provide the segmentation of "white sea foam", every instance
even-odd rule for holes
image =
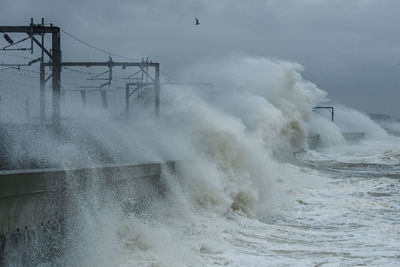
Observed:
[[[387,137],[387,134],[385,130],[375,122],[371,120],[367,114],[364,114],[354,109],[348,107],[342,106],[337,106],[335,110],[336,112],[335,121],[338,126],[345,132],[364,132],[368,138],[373,138],[378,139]]]
[[[201,88],[194,86],[164,86],[162,93],[161,120],[154,125],[142,107],[132,108],[135,115],[130,125],[116,132],[111,146],[117,146],[137,158],[137,151],[143,153],[141,160],[179,159],[179,176],[169,175],[164,178],[169,189],[167,199],[156,201],[149,210],[139,216],[114,213],[112,231],[103,231],[94,224],[97,230],[94,247],[99,243],[112,241],[113,248],[103,255],[122,266],[184,266],[225,265],[240,266],[340,264],[393,263],[397,254],[393,250],[377,249],[382,245],[387,249],[391,246],[399,247],[395,241],[384,243],[389,234],[399,235],[389,222],[383,222],[381,230],[372,230],[372,225],[364,221],[368,215],[376,216],[375,211],[390,209],[385,201],[359,197],[358,192],[366,194],[377,184],[394,184],[391,180],[367,183],[343,179],[335,181],[315,169],[293,165],[291,157],[293,150],[304,145],[309,131],[319,134],[325,150],[311,157],[311,161],[315,163],[327,157],[344,160],[349,156],[357,163],[360,155],[371,155],[371,149],[360,151],[366,145],[346,146],[341,133],[348,131],[366,132],[367,137],[379,142],[379,138],[389,138],[381,128],[357,111],[340,107],[336,108],[336,125],[317,115],[312,115],[312,108],[320,101],[326,101],[326,93],[301,78],[299,65],[275,60],[236,55],[227,59],[203,64],[182,73],[183,78],[195,77],[213,83],[213,88]],[[108,265],[103,257],[95,257],[102,249],[84,249],[88,244],[79,248],[85,253],[92,253],[97,265]],[[368,241],[373,250],[359,245],[370,234],[376,238]],[[99,137],[107,143],[110,138]],[[82,239],[92,240],[90,234]],[[389,258],[382,260],[383,253]],[[345,199],[337,199],[344,194]]]
[[[179,266],[227,263],[239,263],[236,258],[228,259],[225,254],[235,253],[230,247],[237,242],[229,237],[230,233],[239,231],[242,217],[252,220],[266,219],[273,214],[279,213],[280,205],[285,202],[286,187],[282,187],[282,182],[292,176],[291,167],[285,162],[291,158],[293,150],[305,145],[308,129],[307,122],[310,118],[313,107],[327,95],[313,84],[302,79],[300,73],[302,67],[293,63],[239,55],[234,55],[221,61],[204,63],[183,73],[181,77],[192,77],[194,72],[202,74],[195,77],[213,83],[213,88],[199,88],[195,86],[164,86],[162,93],[161,118],[156,124],[152,122],[150,109],[134,106],[131,124],[126,126],[109,126],[107,131],[94,131],[93,136],[113,151],[123,151],[126,158],[135,158],[139,161],[179,159],[179,177],[169,176],[165,178],[170,191],[166,200],[152,206],[148,216],[127,216],[114,211],[107,212],[105,206],[94,220],[85,219],[78,223],[100,230],[96,237],[88,231],[77,239],[83,239],[75,244],[75,253],[94,254],[104,250],[88,248],[91,239],[97,244],[114,240],[118,236],[119,246],[116,250],[121,264],[160,264],[170,266]],[[100,214],[115,216],[113,230],[103,232]],[[105,121],[106,126],[114,123]],[[101,224],[96,228],[96,220]],[[104,260],[100,260],[99,264],[104,264]],[[212,68],[217,64],[219,69]]]
[[[302,67],[293,63],[235,54],[229,58],[204,63],[185,71],[180,77],[187,80],[193,77],[213,84],[212,88],[187,85],[162,86],[161,120],[153,121],[152,107],[133,105],[131,120],[123,124],[100,118],[97,112],[87,112],[96,123],[84,125],[91,131],[91,136],[105,147],[113,157],[121,160],[150,161],[178,160],[178,174],[166,174],[162,179],[168,190],[164,198],[157,197],[142,207],[139,213],[126,214],[119,203],[113,203],[115,196],[108,196],[94,184],[87,195],[77,196],[82,206],[78,220],[72,222],[69,237],[73,247],[59,262],[70,265],[171,266],[227,265],[232,266],[294,266],[356,264],[394,265],[399,258],[399,244],[394,238],[400,235],[391,219],[399,219],[396,198],[374,198],[383,192],[394,196],[399,188],[394,179],[362,180],[349,170],[344,170],[345,174],[332,172],[330,163],[365,163],[365,158],[376,164],[375,156],[381,151],[380,161],[394,165],[400,149],[398,139],[389,137],[385,131],[360,112],[336,106],[336,125],[312,112],[313,107],[326,99],[326,93],[301,77]],[[318,152],[309,152],[295,160],[292,155],[294,150],[305,146],[309,131],[320,135],[324,148]],[[346,145],[341,133],[347,131],[366,132],[368,139],[357,145]],[[134,199],[136,192],[134,187],[124,192]],[[80,152],[77,148],[69,150],[72,158]],[[389,221],[380,215],[388,213]],[[105,197],[107,205],[100,204]]]

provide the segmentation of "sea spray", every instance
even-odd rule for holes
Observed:
[[[114,210],[123,209],[119,206],[107,205],[91,226],[99,231],[90,243],[90,234],[84,243],[92,245],[90,262],[105,266],[104,254],[96,258],[96,253],[103,253],[99,243],[114,240],[110,259],[123,266],[136,265],[192,266],[215,265],[257,265],[258,260],[270,255],[273,248],[268,248],[268,241],[281,248],[281,256],[291,252],[284,249],[287,243],[294,244],[293,251],[299,251],[300,244],[291,239],[294,233],[299,241],[305,230],[294,232],[292,218],[309,223],[314,221],[301,216],[302,211],[318,205],[318,196],[306,191],[309,184],[323,191],[327,185],[314,170],[305,171],[287,162],[293,150],[304,144],[308,131],[312,129],[308,124],[312,116],[312,108],[320,101],[325,100],[325,93],[301,78],[299,65],[278,61],[237,55],[224,61],[219,61],[218,70],[206,71],[214,62],[193,68],[189,73],[202,73],[193,77],[213,83],[213,88],[199,88],[195,86],[164,86],[162,93],[161,118],[154,123],[152,110],[134,106],[131,121],[122,128],[112,122],[104,121],[104,127],[108,129],[109,135],[95,134],[98,138],[120,153],[114,155],[132,155],[138,160],[178,160],[177,175],[171,174],[163,177],[168,188],[166,197],[157,200],[141,213],[125,214]],[[322,132],[328,145],[340,143],[340,133],[344,129],[339,129],[324,121],[326,127],[335,133],[338,141]],[[269,224],[262,224],[260,220],[268,223],[276,215],[288,215],[283,227]],[[101,231],[104,222],[113,224],[114,231]],[[108,216],[107,209],[111,209],[112,217],[102,221],[102,216]],[[306,233],[313,237],[317,232]]]
[[[213,84],[215,89],[196,89],[196,94],[202,96],[208,104],[225,112],[245,125],[248,132],[261,134],[269,150],[277,150],[281,155],[283,148],[290,149],[294,146],[301,146],[307,133],[306,123],[312,112],[312,108],[320,102],[326,100],[326,93],[301,77],[300,72],[304,69],[300,65],[284,61],[253,57],[240,54],[234,54],[227,58],[204,63],[192,68],[188,68],[182,75],[183,79],[193,79],[193,78],[205,80]]]
[[[79,141],[93,140],[98,148],[87,154],[79,144],[68,150],[68,157],[59,157],[58,167],[70,164],[75,157],[81,159],[80,164],[95,165],[106,159],[116,162],[130,162],[177,160],[179,164],[177,176],[171,174],[164,178],[169,189],[166,198],[157,198],[139,212],[126,213],[117,196],[106,192],[97,185],[98,180],[95,174],[89,177],[92,181],[86,192],[80,192],[72,182],[68,191],[71,198],[77,199],[80,208],[78,218],[68,222],[69,227],[68,238],[71,248],[61,260],[70,265],[95,264],[101,266],[117,261],[122,264],[160,264],[170,266],[207,264],[213,257],[219,262],[219,256],[230,243],[220,231],[237,231],[242,217],[265,219],[284,199],[285,188],[281,189],[281,181],[285,181],[292,173],[286,162],[292,155],[293,150],[304,145],[308,132],[307,123],[312,113],[312,108],[320,101],[325,100],[326,94],[313,84],[302,79],[299,72],[303,69],[297,64],[242,55],[234,55],[226,59],[202,64],[182,73],[182,79],[192,77],[213,83],[213,88],[198,88],[194,86],[162,86],[161,119],[154,121],[153,107],[144,108],[139,104],[131,106],[132,115],[129,121],[116,122],[108,118],[102,119],[94,109],[83,114],[89,117],[74,130],[69,130],[72,136],[82,136]],[[133,180],[131,195],[132,200],[141,190],[139,185]],[[154,99],[149,93],[146,99]],[[209,67],[218,65],[218,69]]]
[[[346,143],[340,128],[336,124],[325,117],[324,117],[319,114],[313,114],[308,122],[309,132],[319,135],[319,147],[322,148],[334,146],[344,145]]]
[[[134,106],[132,110],[135,115],[127,126],[120,128],[107,126],[111,134],[115,132],[116,137],[105,138],[97,132],[93,134],[109,147],[119,147],[119,152],[139,158],[142,152],[144,161],[153,155],[154,160],[178,159],[179,163],[178,171],[179,177],[169,176],[167,184],[170,188],[167,199],[140,215],[116,216],[114,224],[120,225],[118,237],[121,243],[119,254],[129,250],[136,259],[129,256],[121,257],[128,262],[133,261],[139,264],[158,263],[173,266],[181,264],[201,265],[207,262],[203,256],[222,253],[228,242],[218,235],[218,229],[235,228],[234,221],[228,224],[227,219],[237,213],[245,216],[262,218],[278,201],[276,193],[281,192],[276,182],[291,174],[284,165],[285,155],[290,156],[293,149],[304,144],[308,132],[307,123],[314,105],[325,97],[325,93],[301,78],[298,65],[284,62],[253,58],[240,55],[220,64],[220,76],[209,73],[207,80],[214,84],[213,88],[204,90],[190,86],[164,86],[162,94],[161,119],[156,123],[150,123],[152,114],[149,110],[141,110]],[[242,70],[250,76],[246,79],[239,79],[235,72]],[[114,240],[106,233],[102,233],[105,240]],[[193,242],[202,235],[206,237],[203,241]],[[165,251],[165,241],[172,245]],[[153,217],[144,215],[149,213],[160,215]],[[178,251],[185,251],[185,257],[177,256],[182,254]]]
[[[354,109],[344,106],[338,105],[335,110],[336,115],[335,118],[335,123],[341,128],[343,132],[364,132],[368,138],[377,139],[383,138],[387,137],[387,132],[380,126],[375,122],[370,119],[367,114],[364,114]]]

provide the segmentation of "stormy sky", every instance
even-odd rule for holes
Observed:
[[[306,68],[302,75],[327,91],[332,102],[347,105],[366,112],[386,113],[400,119],[400,110],[398,105],[400,81],[400,34],[397,29],[400,24],[400,1],[396,0],[199,0],[101,0],[94,1],[76,0],[0,0],[0,25],[26,25],[33,16],[38,23],[41,17],[83,40],[98,47],[132,58],[148,57],[155,61],[160,61],[164,72],[174,76],[187,66],[239,52],[251,55],[275,58],[298,62]],[[63,60],[107,60],[107,55],[87,47],[63,33],[62,38]],[[194,17],[200,18],[200,26],[194,26]],[[0,44],[5,44],[3,39]]]

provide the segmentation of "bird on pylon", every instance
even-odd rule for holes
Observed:
[[[200,23],[199,24],[199,19],[197,18],[195,18],[195,25],[199,25]]]

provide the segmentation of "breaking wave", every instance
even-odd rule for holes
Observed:
[[[230,227],[237,228],[241,217],[253,220],[268,220],[269,215],[278,212],[284,191],[280,183],[294,175],[290,163],[294,150],[306,146],[306,139],[309,130],[308,123],[312,116],[312,109],[318,103],[326,100],[326,93],[301,77],[301,65],[288,62],[239,55],[235,55],[221,61],[204,63],[181,73],[182,80],[192,77],[210,82],[213,86],[185,85],[175,85],[163,86],[162,95],[161,116],[159,122],[153,123],[150,110],[144,112],[142,106],[133,107],[131,125],[124,128],[130,132],[121,131],[117,133],[119,139],[130,140],[136,144],[145,143],[147,155],[153,155],[152,160],[178,160],[178,176],[170,174],[164,178],[169,189],[168,197],[146,213],[158,214],[154,217],[131,216],[115,219],[116,233],[111,233],[119,238],[116,245],[119,263],[125,264],[178,266],[212,264],[230,243],[221,236],[221,231]],[[121,149],[135,151],[136,147],[129,145]],[[141,160],[151,159],[147,156]]]
[[[302,66],[284,61],[236,54],[227,58],[204,63],[181,72],[180,79],[190,81],[208,81],[211,85],[190,84],[166,85],[162,87],[161,117],[155,122],[151,107],[138,103],[132,107],[130,121],[122,123],[94,116],[95,112],[89,112],[92,121],[81,126],[108,154],[113,161],[127,162],[133,159],[137,162],[174,160],[178,161],[177,174],[167,173],[162,178],[167,190],[166,197],[157,197],[138,212],[128,215],[121,205],[114,205],[111,197],[109,205],[101,205],[96,199],[106,194],[95,187],[87,199],[81,196],[82,214],[74,224],[69,236],[73,249],[57,260],[57,264],[82,266],[89,265],[107,266],[111,265],[130,266],[134,265],[153,266],[253,265],[257,265],[257,259],[248,248],[241,247],[241,240],[259,239],[262,233],[257,231],[274,226],[267,224],[287,212],[294,198],[304,193],[299,188],[306,184],[320,184],[322,178],[313,170],[304,171],[293,163],[293,151],[307,147],[307,137],[310,133],[319,134],[323,147],[342,146],[346,143],[341,132],[353,129],[354,124],[348,122],[349,116],[360,124],[354,130],[366,132],[368,137],[375,138],[387,136],[385,131],[360,112],[348,109],[337,112],[337,126],[324,117],[313,113],[313,108],[319,103],[328,101],[326,93],[301,77]],[[48,161],[58,161],[56,165],[63,166],[77,158],[94,163],[89,154],[82,157],[82,146],[67,147],[68,157],[53,157]],[[135,190],[128,192],[134,199]],[[242,250],[243,258],[236,256]],[[295,203],[308,204],[303,201]]]

